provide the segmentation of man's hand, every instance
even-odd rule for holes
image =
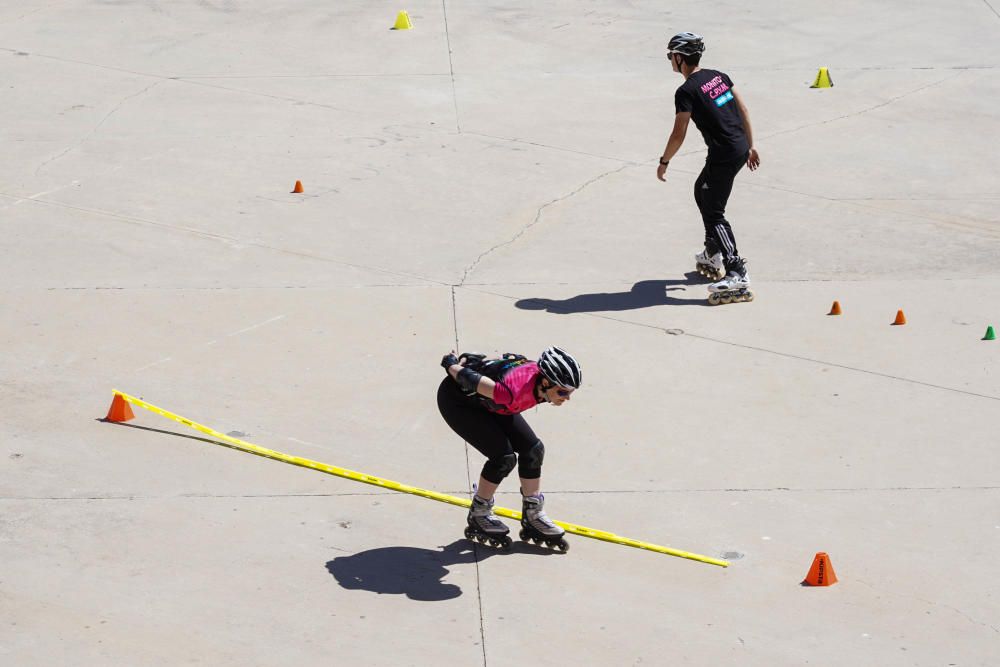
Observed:
[[[661,181],[665,182],[665,174],[667,169],[667,165],[659,164],[657,170],[657,178]]]
[[[758,152],[755,148],[751,147],[748,156],[747,161],[747,165],[751,171],[755,171],[760,165],[760,160]]]
[[[459,364],[459,359],[455,357],[454,351],[442,357],[441,365],[445,370],[449,370],[452,365]]]

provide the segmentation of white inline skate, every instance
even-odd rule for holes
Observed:
[[[745,260],[737,258],[722,279],[708,286],[709,294],[709,304],[714,305],[727,304],[737,302],[748,302],[754,300],[754,295],[750,288],[750,280]]]
[[[544,511],[544,495],[540,494],[536,496],[524,496],[522,502],[522,509],[521,528],[519,536],[522,541],[532,541],[537,545],[542,543],[551,548],[556,548],[563,552],[568,551],[569,545],[564,538],[565,530],[555,524],[549,519]]]
[[[493,513],[494,499],[487,501],[474,494],[471,504],[464,533],[465,537],[470,540],[476,540],[481,544],[485,544],[505,550],[511,548],[512,542],[508,534],[510,529]]]
[[[695,256],[697,272],[711,280],[718,281],[724,276],[725,272],[723,257],[721,253],[716,253],[710,256],[706,248]]]

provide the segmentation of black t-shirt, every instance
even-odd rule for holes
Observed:
[[[708,147],[708,159],[727,159],[745,154],[749,149],[742,118],[732,92],[734,84],[727,74],[709,69],[701,69],[693,74],[675,92],[675,108],[677,113],[690,112],[693,121],[701,132]]]

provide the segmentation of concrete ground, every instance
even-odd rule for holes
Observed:
[[[995,0],[940,2],[612,2],[300,2],[23,0],[0,5],[0,344],[0,662],[4,665],[506,665],[535,658],[540,664],[995,665],[1000,654],[1000,588],[993,573],[1000,542],[998,443],[1000,343],[981,340],[988,324],[1000,327],[1000,188],[996,173],[1000,7]],[[467,494],[483,460],[446,427],[434,406],[440,356],[451,349],[536,354],[549,344],[563,345],[584,364],[586,386],[566,405],[525,414],[547,445],[545,484],[552,517],[732,561],[727,569],[572,536],[566,556],[523,545],[504,555],[463,540],[464,511],[233,451],[147,411],[125,426],[101,422],[115,387],[219,430],[270,448],[440,491]],[[729,71],[749,105],[763,165],[738,177],[728,211],[758,292],[754,303],[709,308],[691,263],[703,233],[690,191],[705,151],[693,128],[664,185],[653,173],[672,121],[675,76],[664,59],[666,38],[681,29],[707,35],[705,65]],[[824,589],[799,586],[818,550],[828,552],[840,582]],[[819,66],[829,66],[835,88],[809,89]],[[499,503],[518,507],[516,482],[507,480]],[[405,7],[415,29],[387,30]],[[899,308],[910,323],[889,326]],[[845,314],[825,315],[836,298]]]

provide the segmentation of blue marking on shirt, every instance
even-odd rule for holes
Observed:
[[[731,91],[726,92],[726,93],[715,100],[716,107],[721,107],[733,99],[733,95]]]

